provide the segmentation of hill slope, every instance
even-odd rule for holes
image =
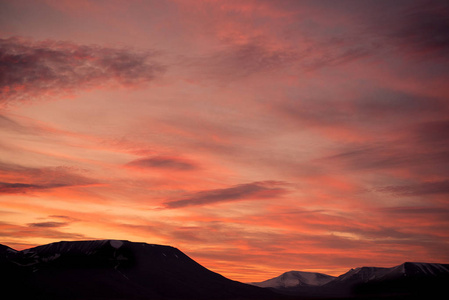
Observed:
[[[100,240],[95,241],[59,242],[20,251],[16,251],[5,246],[0,248],[1,285],[3,291],[8,291],[17,298],[44,299],[212,299],[266,299],[273,298],[274,294],[267,290],[230,280],[201,266],[179,250],[174,247],[114,240]]]

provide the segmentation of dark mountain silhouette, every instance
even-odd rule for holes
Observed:
[[[391,268],[369,267],[364,267],[352,269],[345,273],[330,280],[326,275],[318,273],[311,273],[294,271],[285,273],[278,277],[259,283],[252,283],[253,285],[267,287],[275,291],[288,295],[301,297],[300,299],[307,298],[344,299],[449,299],[449,264],[421,263],[407,262]],[[292,279],[292,274],[305,274],[310,278],[325,278],[326,283],[321,280],[310,280],[306,283],[302,282],[295,283]]]
[[[145,300],[286,300],[313,299],[388,299],[392,300],[405,299],[448,299],[449,273],[449,264],[413,263],[409,262],[390,268],[364,267],[352,269],[337,277],[317,273],[294,271],[287,272],[278,277],[263,282],[250,285],[230,280],[201,266],[179,250],[173,247],[117,240],[99,240],[93,241],[59,242],[19,251],[0,244],[0,287],[3,295],[12,295],[11,299],[41,299],[124,300],[138,299]]]
[[[355,280],[346,286],[351,288],[353,294],[362,295],[369,295],[374,296],[387,295],[401,297],[405,299],[413,297],[417,299],[449,299],[449,294],[448,290],[449,282],[449,264],[423,263],[407,262],[400,265],[384,270],[379,270],[369,278]]]
[[[230,280],[201,266],[179,250],[174,247],[114,240],[101,240],[95,241],[59,242],[20,251],[16,251],[6,246],[0,245],[0,284],[3,294],[14,295],[14,299],[157,299],[218,299],[277,299],[276,294],[268,290]]]

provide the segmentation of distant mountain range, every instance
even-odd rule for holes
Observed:
[[[424,299],[449,299],[448,293],[449,283],[449,264],[421,263],[407,262],[391,268],[369,267],[364,267],[352,269],[345,273],[337,277],[319,273],[293,271],[287,272],[277,277],[262,282],[250,284],[260,287],[268,288],[286,295],[292,295],[315,298],[330,298],[359,297],[365,299],[391,299],[409,299],[415,296]]]
[[[246,284],[230,280],[201,266],[179,250],[173,247],[117,240],[99,240],[93,241],[59,242],[19,251],[0,244],[0,288],[3,295],[10,295],[9,299],[37,299],[128,300],[132,299],[149,300],[285,300],[314,299],[408,299],[447,299],[449,283],[449,264],[405,263],[392,268],[365,267],[353,269],[338,277],[317,273],[294,271],[287,272],[278,277],[259,283]]]

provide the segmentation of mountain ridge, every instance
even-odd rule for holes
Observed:
[[[360,267],[354,268],[322,284],[318,282],[310,282],[307,284],[299,283],[295,284],[285,276],[297,273],[307,273],[309,272],[293,271],[287,272],[277,277],[263,281],[259,283],[250,283],[257,286],[262,286],[287,295],[317,298],[367,297],[370,296],[383,298],[384,297],[395,299],[394,297],[403,297],[407,299],[415,297],[426,297],[430,295],[435,299],[445,299],[442,295],[446,297],[448,293],[446,286],[449,285],[449,264],[428,263],[416,262],[406,262],[390,268],[380,267]]]
[[[93,240],[91,241],[61,241],[15,252],[1,251],[0,267],[1,273],[0,287],[14,293],[19,293],[19,299],[31,298],[36,299],[157,299],[165,300],[180,299],[184,300],[203,299],[231,300],[236,299],[273,299],[278,297],[274,292],[231,280],[200,265],[178,249],[170,246],[131,242],[124,240]]]
[[[449,283],[449,264],[406,262],[390,268],[380,267],[359,267],[351,269],[337,277],[321,273],[298,271],[290,271],[259,283],[246,284],[231,280],[202,266],[176,248],[171,246],[107,239],[108,240],[63,241],[38,246],[18,251],[0,243],[0,287],[3,291],[15,294],[17,299],[95,299],[186,300],[292,300],[312,298],[317,299],[410,299],[421,298],[444,299],[448,296],[447,287]]]

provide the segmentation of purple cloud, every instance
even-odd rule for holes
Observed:
[[[71,239],[75,240],[86,239],[93,239],[89,237],[82,234],[77,233],[73,233],[61,232],[57,228],[62,226],[51,226],[51,224],[47,224],[48,226],[31,226],[27,224],[29,226],[24,226],[0,221],[0,237],[8,237],[12,236],[16,237],[25,238],[35,237],[57,239],[59,240],[64,239]],[[38,223],[30,223],[33,224],[40,224]],[[52,225],[57,225],[56,223]]]
[[[150,169],[154,168],[159,169],[169,169],[174,170],[187,171],[194,170],[198,168],[194,163],[177,157],[159,156],[155,157],[139,159],[135,160],[128,163],[127,166],[136,168],[145,169]]]
[[[261,182],[256,182],[237,185],[229,188],[208,190],[198,192],[181,199],[167,202],[164,203],[167,208],[178,208],[190,206],[195,206],[212,204],[224,202],[238,201],[250,199],[265,198],[263,199],[280,197],[289,191],[284,187],[285,183],[277,181],[263,181]]]
[[[393,39],[398,41],[398,43],[410,53],[426,58],[433,57],[441,58],[447,61],[449,54],[449,4],[445,1],[434,1],[431,6],[426,2],[416,5],[405,12],[399,20],[392,20],[392,25],[393,31],[388,35]]]
[[[43,95],[72,93],[78,89],[87,89],[106,84],[114,83],[122,85],[133,85],[148,82],[156,78],[165,70],[164,66],[151,60],[155,56],[155,52],[137,52],[127,49],[111,48],[94,45],[82,45],[66,42],[49,40],[36,42],[14,37],[6,39],[0,39],[0,82],[1,102],[13,100],[25,100],[31,97],[38,97]]]
[[[29,223],[28,226],[30,227],[47,228],[55,228],[62,227],[68,225],[68,223],[64,222],[40,222],[36,223]]]
[[[99,182],[96,181],[78,174],[69,168],[65,167],[47,168],[34,168],[0,162],[0,179],[4,177],[9,180],[15,180],[12,182],[0,181],[0,193],[26,193],[32,191],[42,190],[65,187],[91,185]]]
[[[382,191],[389,192],[395,194],[407,196],[419,196],[423,195],[444,194],[449,194],[449,180],[445,180],[443,181],[424,182],[412,185],[392,186],[388,186],[381,189]]]

